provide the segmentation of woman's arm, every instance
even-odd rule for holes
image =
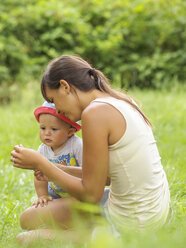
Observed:
[[[82,113],[82,125],[83,147],[83,158],[82,175],[82,179],[75,185],[75,180],[70,182],[72,183],[68,186],[70,187],[65,189],[72,195],[74,191],[76,197],[80,200],[84,200],[92,202],[97,202],[101,199],[107,179],[108,169],[108,151],[109,123],[107,118],[111,114],[108,111],[108,106],[104,105],[103,109],[99,105],[89,107]],[[106,118],[105,113],[108,113]],[[74,188],[72,193],[72,188]]]
[[[56,163],[54,163],[54,165],[61,169],[65,172],[73,176],[80,178],[82,178],[82,168],[80,167],[67,166]],[[110,184],[110,177],[107,177],[106,184],[106,186],[109,186]]]
[[[78,199],[82,201],[97,202],[101,199],[104,189],[106,182],[108,170],[108,143],[110,132],[110,121],[112,114],[109,110],[113,110],[108,105],[100,104],[105,106],[98,106],[97,104],[86,108],[82,115],[82,123],[83,147],[83,155],[82,178],[78,178],[66,173],[62,170],[52,165],[51,162],[46,159],[38,153],[32,150],[19,147],[16,147],[14,152],[12,152],[12,162],[15,158],[14,166],[19,168],[32,169],[37,169],[41,171],[52,181],[53,181],[60,186],[66,191]]]

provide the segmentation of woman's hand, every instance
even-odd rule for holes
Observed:
[[[54,199],[52,197],[47,195],[43,195],[43,196],[38,197],[37,201],[32,204],[33,207],[34,205],[36,209],[39,205],[42,207],[47,206],[48,205],[48,201],[52,201]]]
[[[16,145],[18,146],[15,146],[13,151],[11,153],[11,161],[13,162],[13,166],[18,168],[34,170],[38,169],[38,166],[42,157],[39,153],[34,150],[25,148],[21,145]]]

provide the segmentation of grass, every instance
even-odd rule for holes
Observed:
[[[118,240],[104,231],[100,232],[92,242],[88,243],[88,247],[95,248],[101,248],[105,247],[109,248],[122,247],[131,248],[140,247],[147,248],[160,247],[164,248],[185,247],[186,219],[186,200],[185,196],[186,188],[185,178],[186,172],[186,160],[185,156],[186,140],[186,104],[185,106],[186,93],[183,87],[178,87],[168,91],[132,90],[130,93],[137,101],[140,105],[142,102],[142,108],[153,124],[154,134],[156,138],[165,171],[166,171],[170,187],[172,207],[174,212],[172,222],[167,226],[156,232],[150,232],[141,234],[135,233],[126,233]],[[28,207],[33,201],[35,194],[33,183],[33,173],[30,171],[26,171],[13,168],[10,159],[10,153],[15,144],[23,144],[24,146],[36,149],[40,143],[38,132],[38,125],[33,116],[33,110],[43,102],[37,83],[29,84],[21,96],[21,93],[10,105],[0,106],[0,113],[1,118],[0,125],[0,179],[0,248],[4,247],[8,248],[13,247],[19,247],[15,240],[16,235],[22,231],[19,225],[19,217],[22,211]],[[70,243],[64,244],[53,242],[43,244],[39,244],[34,247],[83,247],[80,245],[74,245]]]

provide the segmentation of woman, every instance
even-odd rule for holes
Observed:
[[[33,150],[17,146],[11,154],[11,159],[14,163],[15,167],[26,169],[39,170],[51,180],[55,182],[74,197],[65,201],[62,200],[50,202],[44,212],[36,212],[33,208],[25,211],[21,217],[21,224],[23,228],[30,229],[36,229],[40,227],[41,222],[48,226],[49,221],[47,215],[50,208],[52,214],[52,218],[63,226],[68,227],[71,215],[70,209],[75,200],[95,203],[99,202],[103,193],[107,178],[110,177],[111,182],[107,213],[108,217],[117,230],[121,230],[125,227],[136,226],[142,229],[147,228],[151,228],[155,229],[160,227],[166,222],[169,211],[170,197],[167,179],[161,163],[161,159],[153,136],[150,123],[148,119],[131,98],[110,88],[108,84],[107,80],[101,72],[93,68],[85,61],[79,57],[64,55],[52,61],[48,66],[43,76],[41,86],[43,96],[49,102],[54,102],[58,113],[62,113],[73,122],[82,121],[83,153],[83,163],[81,175],[74,171],[61,171],[50,164],[51,163]]]

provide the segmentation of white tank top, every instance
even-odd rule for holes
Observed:
[[[129,104],[121,100],[110,97],[106,98],[99,98],[93,101],[107,103],[111,105],[121,112],[126,122],[126,131],[119,141],[109,147],[109,175],[111,179],[110,192],[108,203],[108,208],[111,220],[119,228],[130,227],[132,222],[140,228],[150,228],[156,229],[162,226],[166,221],[169,212],[170,194],[167,179],[161,163],[161,160],[151,128],[144,120],[140,113]]]

